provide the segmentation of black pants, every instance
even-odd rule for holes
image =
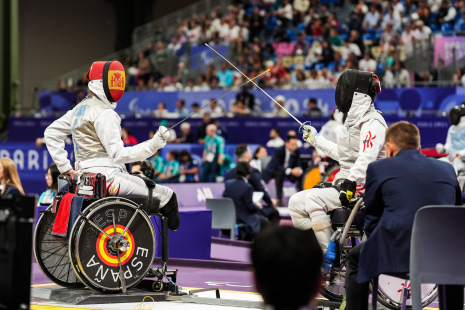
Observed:
[[[267,217],[263,216],[260,216],[260,222],[261,226],[260,227],[260,231],[264,229],[270,225],[270,221]],[[241,239],[245,241],[253,241],[253,240],[257,234],[249,234],[242,231],[240,234]]]
[[[284,180],[286,179],[292,182],[292,183],[296,183],[296,187],[299,187],[300,178],[298,178],[290,174],[291,175],[286,175],[284,172],[280,171],[276,171],[272,173],[272,178],[275,179],[275,182],[277,197],[278,200],[282,200],[283,186]]]
[[[369,282],[363,283],[358,283],[357,278],[360,254],[363,243],[354,247],[349,253],[347,259],[346,277],[345,281],[346,299],[346,310],[368,310]],[[463,309],[464,293],[464,287],[455,285],[445,285],[445,304],[448,310],[456,310]]]
[[[269,214],[267,215],[263,214],[263,216],[264,216],[269,220],[269,224],[272,225],[279,225],[280,220],[280,216],[279,212],[276,208],[272,207],[271,206],[271,210]]]

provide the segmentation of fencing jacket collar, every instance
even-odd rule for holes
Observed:
[[[109,107],[114,110],[116,108],[117,104],[116,102],[110,102],[107,98],[104,91],[103,87],[102,80],[95,80],[93,81],[89,81],[88,86],[89,89],[103,102]]]

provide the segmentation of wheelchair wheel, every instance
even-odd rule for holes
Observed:
[[[135,286],[142,281],[152,264],[155,251],[155,235],[151,221],[144,211],[140,210],[137,204],[127,199],[108,197],[100,200],[89,206],[83,214],[76,222],[71,233],[69,251],[74,271],[83,283],[91,289],[104,293],[120,293],[123,288],[122,283],[119,277],[120,271],[118,259],[119,254],[127,290]],[[115,217],[116,234],[121,235],[128,225],[130,225],[122,239],[128,244],[124,247],[115,247],[111,240],[87,221],[91,221],[110,236],[114,236],[113,213]]]
[[[381,304],[390,309],[396,310],[401,308],[402,301],[400,300],[401,296],[401,290],[403,289],[405,280],[385,275],[380,275],[378,282],[378,300]],[[436,299],[438,295],[437,286],[434,284],[421,284],[422,294],[422,308],[426,307]],[[407,299],[406,309],[412,309],[412,304],[411,299]],[[411,286],[410,285],[410,281],[407,281],[407,287]],[[370,291],[373,292],[372,287],[370,283]]]
[[[56,215],[50,212],[51,208],[50,206],[40,218],[36,226],[34,234],[34,255],[40,269],[46,277],[55,283],[61,286],[73,288],[83,287],[84,285],[78,278],[72,268],[68,252],[68,239],[56,236],[51,234]]]

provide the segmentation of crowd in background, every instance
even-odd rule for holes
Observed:
[[[205,66],[204,72],[196,76],[189,74],[190,64],[179,62],[176,75],[163,75],[159,69],[167,62],[178,59],[179,52],[191,47],[207,43],[213,45],[228,44],[235,66],[251,79],[269,68],[269,72],[256,80],[262,87],[275,87],[291,89],[309,89],[333,87],[342,71],[347,68],[376,72],[386,86],[411,86],[413,82],[422,82],[425,86],[439,79],[436,69],[414,73],[404,68],[405,53],[411,52],[413,42],[429,47],[435,32],[444,34],[465,33],[464,13],[464,1],[432,0],[354,1],[353,9],[343,21],[337,15],[338,7],[322,4],[318,1],[298,0],[244,0],[223,12],[220,7],[209,15],[194,16],[189,20],[179,20],[176,34],[163,41],[148,43],[146,48],[135,56],[129,55],[122,61],[126,69],[128,87],[138,90],[179,91],[207,91],[213,89],[229,89],[244,82],[244,76],[225,63],[210,64]],[[459,68],[452,78],[456,84],[463,84],[464,69]],[[73,86],[62,81],[58,84],[60,90],[68,90]],[[84,73],[75,86],[81,87],[87,84]]]

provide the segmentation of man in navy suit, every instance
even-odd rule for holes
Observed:
[[[254,203],[253,200],[253,187],[249,183],[247,179],[251,172],[251,168],[249,162],[239,162],[236,167],[235,179],[226,181],[225,186],[225,190],[223,193],[223,197],[230,198],[234,201],[236,212],[236,224],[245,224],[240,230],[246,234],[242,239],[249,241],[251,241],[259,231],[269,225],[269,222],[267,218],[261,215],[260,211],[264,208],[260,202]]]
[[[422,155],[420,151],[420,137],[418,128],[413,124],[403,121],[391,125],[386,132],[385,143],[387,159],[374,162],[368,165],[365,198],[365,224],[364,229],[368,238],[366,242],[358,245],[349,252],[345,284],[347,301],[346,310],[363,309],[368,309],[368,282],[382,273],[409,273],[410,245],[414,218],[417,211],[421,208],[428,205],[462,205],[460,187],[454,170],[451,165]],[[463,287],[447,286],[446,295],[461,296],[460,309],[463,309]]]
[[[278,201],[278,206],[284,206],[282,200],[282,196],[284,179],[287,179],[293,183],[297,183],[298,187],[300,183],[300,178],[303,172],[301,168],[300,151],[297,144],[298,140],[296,136],[288,136],[284,146],[275,149],[273,156],[270,162],[263,173],[263,179],[267,184],[271,179],[275,179],[276,189]]]
[[[251,172],[248,178],[248,182],[253,188],[254,192],[263,192],[263,197],[262,199],[266,204],[260,212],[263,216],[267,217],[271,223],[278,225],[280,220],[280,215],[276,208],[274,208],[274,204],[268,193],[264,187],[261,181],[261,174],[259,170],[255,168],[251,168]],[[237,162],[245,162],[249,163],[252,158],[252,154],[250,148],[245,144],[241,144],[236,147],[235,152],[237,158]],[[236,168],[233,168],[226,173],[225,178],[225,182],[235,178]]]

